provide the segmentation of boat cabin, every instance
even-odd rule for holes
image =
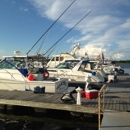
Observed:
[[[76,57],[76,53],[80,48],[80,44],[79,43],[75,45],[74,44],[72,51],[70,53],[64,52],[58,55],[53,55],[51,59],[47,64],[47,67],[54,67],[59,64],[65,62],[66,60],[70,60],[79,59]]]
[[[63,53],[60,55],[53,55],[51,60],[47,63],[47,67],[54,67],[59,64],[65,62],[67,60],[75,59],[75,57],[74,57],[68,53]]]
[[[65,62],[61,63],[54,67],[54,68],[61,69],[74,69],[78,71],[82,71],[86,72],[84,71],[89,72],[87,71],[91,72],[91,69],[92,71],[95,67],[95,63],[91,62],[88,60],[82,60],[84,61],[78,60],[65,60]]]

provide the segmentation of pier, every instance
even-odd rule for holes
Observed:
[[[7,91],[1,90],[0,93],[0,104],[13,105],[22,106],[38,108],[50,109],[63,110],[76,112],[89,113],[96,113],[97,111],[97,99],[90,99],[82,98],[82,105],[77,105],[74,103],[64,103],[61,99],[61,98],[63,94],[53,94],[37,93],[33,93],[33,91]],[[76,100],[76,93],[74,93],[73,96]]]
[[[130,128],[130,76],[128,75],[120,75],[119,74],[117,83],[108,83],[110,90],[106,95],[105,110],[103,114],[103,117],[100,130],[129,130]]]
[[[83,98],[81,99],[82,105],[77,105],[74,103],[64,103],[61,99],[61,97],[64,95],[62,94],[42,93],[35,93],[32,91],[18,91],[16,90],[14,91],[0,90],[0,104],[13,105],[23,106],[41,108],[63,110],[71,111],[75,112],[90,113],[97,113],[98,98],[91,99]],[[118,82],[116,83],[110,83],[106,85],[108,85],[110,89],[108,93],[106,93],[105,98],[105,109],[110,110],[125,111],[129,111],[130,109],[130,93],[129,95],[130,89],[130,76],[118,76]],[[76,101],[77,95],[78,94],[74,93],[72,94]],[[124,79],[124,80],[121,79],[125,78]],[[127,82],[125,81],[126,79],[127,81]],[[123,82],[124,81],[126,82]]]

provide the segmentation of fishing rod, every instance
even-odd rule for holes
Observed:
[[[46,53],[42,54],[44,55],[48,53],[58,42],[68,34],[71,30],[83,20],[92,10],[90,11],[79,21],[69,30],[63,35],[60,39],[49,48]]]
[[[41,39],[52,27],[60,18],[71,6],[76,0],[74,0],[67,8],[57,19],[45,32],[44,33],[37,41],[32,47],[26,54],[28,55],[29,53],[35,46]]]
[[[42,43],[39,48],[36,52],[35,54],[38,54],[41,50],[43,46],[43,45],[45,42],[47,35],[46,35]]]

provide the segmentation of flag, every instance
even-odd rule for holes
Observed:
[[[102,63],[104,63],[104,54],[102,52]]]

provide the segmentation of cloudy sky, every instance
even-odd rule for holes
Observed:
[[[48,55],[59,54],[62,52],[70,52],[74,44],[81,43],[81,48],[78,55],[83,56],[87,52],[90,57],[95,57],[103,52],[106,59],[110,57],[115,60],[125,60],[130,59],[130,0],[68,0],[1,0],[0,3],[0,59],[4,55],[13,55],[13,51],[20,50],[23,54],[30,53],[28,54],[41,53],[45,53],[49,51]],[[61,16],[65,10],[67,11]],[[29,53],[29,51],[32,47],[32,49]],[[57,19],[60,15],[61,17]],[[50,50],[48,49],[53,48]],[[55,22],[57,20],[59,21]]]

